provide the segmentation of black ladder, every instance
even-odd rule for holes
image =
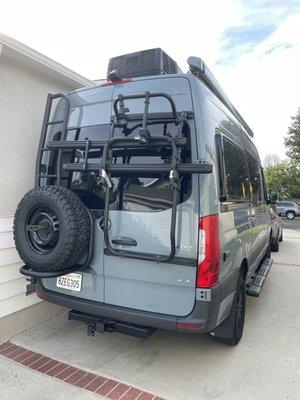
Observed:
[[[62,93],[55,94],[48,94],[47,99],[44,116],[41,133],[36,162],[35,183],[36,187],[40,186],[40,180],[43,178],[55,178],[57,186],[60,186],[61,178],[61,167],[62,149],[58,149],[58,154],[56,166],[56,174],[42,174],[41,168],[42,166],[42,159],[44,152],[48,152],[52,150],[46,147],[45,148],[45,143],[49,126],[58,124],[62,124],[61,135],[61,140],[66,140],[68,122],[70,107],[70,101],[67,95]],[[50,121],[50,118],[53,102],[56,99],[63,99],[65,103],[65,107],[64,116],[62,120]]]

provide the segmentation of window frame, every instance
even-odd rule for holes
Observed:
[[[218,172],[218,178],[219,182],[218,186],[219,192],[219,200],[221,203],[228,202],[232,203],[241,204],[247,203],[248,204],[252,201],[249,188],[249,171],[247,159],[246,152],[245,148],[236,143],[232,140],[219,129],[216,129],[215,140],[217,158]],[[245,184],[246,194],[245,198],[233,196],[228,193],[228,189],[226,171],[226,166],[224,146],[224,140],[227,140],[231,145],[235,147],[243,153],[246,161],[245,165],[246,169],[246,177]]]
[[[263,170],[261,164],[260,159],[255,156],[249,152],[250,151],[245,150],[246,156],[246,160],[248,168],[248,185],[250,194],[251,204],[253,206],[259,206],[266,203],[266,195],[265,190],[264,177]],[[252,185],[249,166],[249,158],[250,156],[253,160],[257,162],[258,166],[258,175],[260,180],[259,183],[259,188],[260,198],[259,196],[257,203],[254,199],[253,192],[251,192],[250,188],[250,184]]]

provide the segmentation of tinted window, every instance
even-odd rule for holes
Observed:
[[[169,184],[169,178],[168,174],[163,176],[137,176],[133,174],[125,177],[112,178],[113,186],[111,190],[111,195],[110,208],[127,211],[155,211],[169,209],[172,205],[173,192]],[[75,172],[70,174],[70,179],[64,183],[78,194],[89,208],[96,209],[104,209],[105,185],[97,179],[97,174],[93,172]],[[171,149],[164,149],[114,150],[113,163],[128,163],[133,164],[158,163],[170,163]],[[148,125],[150,131],[153,136],[169,133],[175,136],[177,133],[177,128],[173,123],[160,124]],[[83,139],[87,137],[92,140],[97,140],[97,135],[103,140],[106,131],[108,136],[107,126],[103,126],[103,129],[98,130],[98,135],[96,128],[88,129],[83,133],[81,129],[76,138]],[[186,201],[191,191],[191,176],[184,175],[181,181],[180,202]],[[128,124],[126,133],[122,127],[115,132],[115,136],[123,136],[133,137],[137,135],[140,124],[133,124]],[[96,149],[89,151],[88,163],[101,164],[102,152]],[[85,150],[75,150],[69,161],[65,159],[64,162],[83,162]],[[190,162],[190,147],[189,146],[181,151],[181,158],[182,162]],[[187,124],[183,131],[183,135],[189,139],[190,135],[189,128]],[[76,139],[73,136],[71,140]]]
[[[249,176],[249,188],[251,195],[253,204],[258,204],[262,199],[262,188],[261,171],[260,164],[258,160],[252,156],[248,154],[247,155],[248,162]]]
[[[247,178],[248,180],[246,157],[245,152],[240,148],[224,137],[223,143],[225,166],[225,171],[227,194],[229,199],[245,200],[248,198],[247,189]]]

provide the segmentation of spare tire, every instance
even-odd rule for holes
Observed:
[[[91,227],[88,212],[81,200],[76,194],[66,188],[53,186],[38,187],[28,192],[23,198],[19,204],[16,211],[14,221],[14,238],[17,250],[24,263],[34,271],[43,272],[64,271],[75,265],[83,255],[87,248],[89,242]]]

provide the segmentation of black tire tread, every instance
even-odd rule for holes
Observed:
[[[229,346],[236,346],[239,342],[242,336],[243,330],[244,321],[241,329],[241,333],[236,331],[235,327],[234,329],[231,337],[224,337],[216,335],[213,336],[214,339],[220,343]],[[245,289],[245,277],[243,271],[241,270],[238,277],[237,284],[237,288],[240,286],[244,286]],[[233,312],[236,312],[233,310],[231,310],[231,313],[229,317],[233,318]],[[244,316],[245,314],[245,308],[244,310]],[[234,303],[233,306],[235,306]],[[245,297],[245,292],[244,295]]]
[[[279,243],[280,239],[277,235],[275,243],[272,243],[271,246],[271,251],[274,252],[278,252],[279,250]]]
[[[90,234],[90,220],[86,209],[78,196],[74,193],[66,188],[53,186],[48,185],[32,189],[26,194],[20,202],[15,213],[14,224],[14,236],[15,244],[21,258],[27,266],[36,271],[56,271],[65,270],[73,266],[79,260],[87,246]],[[20,216],[27,204],[34,196],[41,200],[44,198],[49,198],[58,205],[63,215],[63,219],[66,234],[63,239],[63,243],[53,260],[48,260],[45,266],[41,261],[41,257],[35,256],[33,252],[28,252],[26,245],[18,233],[21,228],[19,222]]]

